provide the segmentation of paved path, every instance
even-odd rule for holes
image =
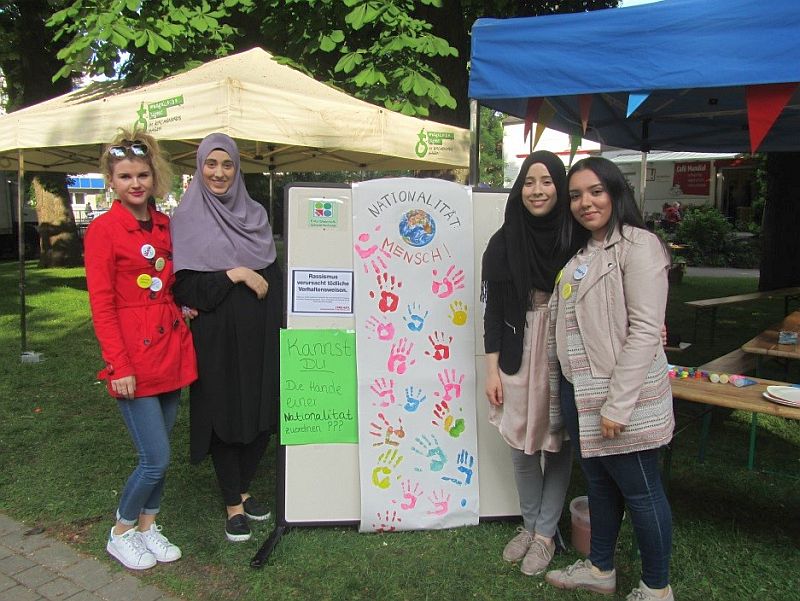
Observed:
[[[24,525],[0,513],[0,601],[179,601],[152,586],[144,584],[129,572],[112,568],[96,559],[82,554],[65,544],[43,534],[25,534],[29,529]]]

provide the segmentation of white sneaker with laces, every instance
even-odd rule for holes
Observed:
[[[166,563],[178,560],[182,555],[180,548],[173,544],[161,533],[162,527],[153,523],[148,530],[143,532],[140,531],[139,534],[148,550],[153,554],[158,562]]]
[[[133,526],[124,533],[119,535],[115,535],[112,527],[106,547],[108,553],[115,558],[127,568],[135,570],[142,570],[150,568],[156,565],[157,561],[155,556],[147,549],[142,538]]]

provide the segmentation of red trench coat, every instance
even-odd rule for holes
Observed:
[[[119,201],[115,201],[110,211],[94,220],[86,231],[84,251],[88,290],[95,332],[106,367],[98,373],[98,378],[107,380],[109,392],[114,397],[110,381],[133,375],[136,379],[135,397],[153,396],[187,386],[197,378],[196,360],[191,334],[172,295],[174,279],[169,217],[149,206],[149,211],[153,224],[152,232],[142,229],[136,219]]]

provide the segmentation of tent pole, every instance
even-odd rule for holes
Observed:
[[[25,274],[25,252],[23,199],[24,193],[24,155],[22,149],[18,149],[18,171],[17,194],[17,215],[18,237],[19,277],[20,317],[20,333],[21,355],[27,351],[26,325]]]
[[[469,185],[473,187],[477,186],[479,179],[479,148],[480,134],[479,105],[477,99],[470,99],[470,152]]]
[[[641,153],[641,162],[640,185],[640,195],[639,199],[640,211],[644,219],[645,211],[645,200],[646,178],[647,162],[647,158],[648,152],[643,150]]]

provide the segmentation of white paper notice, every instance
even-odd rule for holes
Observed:
[[[293,269],[291,273],[291,294],[290,313],[306,315],[340,315],[344,317],[353,315],[353,271],[344,270]]]

